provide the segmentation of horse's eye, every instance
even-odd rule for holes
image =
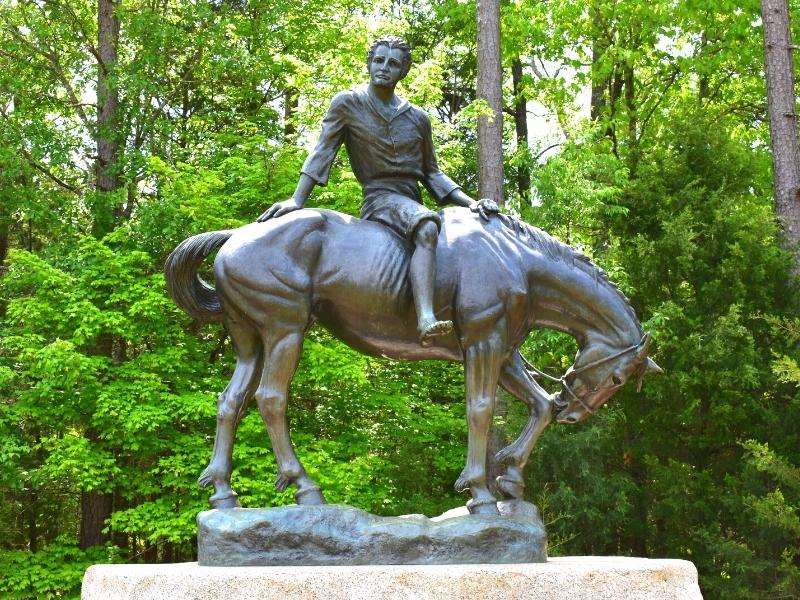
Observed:
[[[622,385],[622,381],[620,377],[615,374],[615,375],[612,376],[612,382],[615,386],[619,386]]]

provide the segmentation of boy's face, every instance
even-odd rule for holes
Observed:
[[[375,53],[369,66],[370,82],[376,86],[394,88],[402,78],[403,62],[403,51],[398,48],[390,48],[385,45],[380,45],[375,49]]]

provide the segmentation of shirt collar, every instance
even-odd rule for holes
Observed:
[[[372,110],[382,119],[390,123],[399,116],[411,108],[412,104],[403,98],[400,98],[400,103],[391,117],[387,119],[383,113],[378,107],[377,102],[369,92],[369,88],[364,88],[363,92]]]

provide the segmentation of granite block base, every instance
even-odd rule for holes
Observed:
[[[612,557],[564,557],[550,559],[546,563],[493,565],[404,565],[329,567],[201,567],[194,563],[150,565],[96,565],[88,568],[83,583],[81,600],[390,600],[702,600],[694,565],[689,561]]]

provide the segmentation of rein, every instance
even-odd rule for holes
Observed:
[[[615,353],[592,362],[572,371],[567,373],[559,378],[552,376],[542,371],[533,365],[523,357],[522,358],[526,368],[536,374],[544,377],[552,381],[561,383],[564,389],[568,392],[572,399],[591,415],[594,416],[598,409],[590,407],[584,400],[576,395],[567,381],[567,375],[576,375],[585,371],[596,367],[604,363],[624,355],[638,348],[640,344],[634,344]]]

